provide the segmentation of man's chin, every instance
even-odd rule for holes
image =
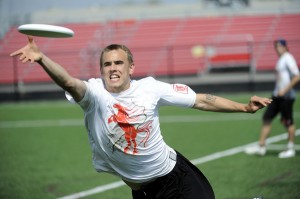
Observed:
[[[111,83],[107,85],[106,84],[106,89],[110,92],[117,93],[122,91],[120,90],[122,90],[120,85],[116,83]]]
[[[105,85],[108,87],[117,87],[120,81],[120,79],[106,79],[105,81]]]

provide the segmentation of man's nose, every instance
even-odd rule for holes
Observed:
[[[110,69],[111,71],[112,69],[112,71],[117,69],[117,65],[113,63],[112,62]]]

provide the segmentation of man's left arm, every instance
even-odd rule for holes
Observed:
[[[287,93],[293,88],[297,85],[296,84],[300,81],[300,76],[298,67],[295,58],[291,55],[286,57],[286,64],[287,70],[288,70],[291,77],[291,81],[290,82],[284,89],[280,90],[278,94],[279,96],[283,96]]]
[[[245,104],[233,101],[222,97],[216,96],[209,94],[202,94],[198,93],[196,96],[196,100],[194,105],[193,108],[206,111],[223,112],[241,112],[254,113],[258,110],[270,104],[272,100],[268,98],[264,98],[256,96],[251,97],[249,103]]]
[[[293,88],[297,85],[296,84],[300,81],[300,75],[295,75],[291,78],[291,82],[288,84],[289,85],[282,90],[278,92],[280,93],[277,95],[282,96],[283,96]]]

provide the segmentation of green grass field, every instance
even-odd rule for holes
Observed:
[[[46,199],[57,198],[121,180],[116,177],[106,174],[96,172],[93,168],[91,160],[91,153],[86,132],[83,123],[83,115],[80,108],[65,101],[46,102],[6,103],[0,104],[0,199]],[[278,151],[269,151],[265,157],[251,156],[241,153],[197,165],[210,181],[215,191],[216,199],[252,199],[261,195],[264,199],[289,199],[300,198],[300,151],[295,158],[281,159],[277,157]],[[262,110],[255,114],[231,113],[215,113],[179,108],[163,107],[161,111],[161,128],[166,142],[171,146],[179,151],[191,160],[217,152],[240,146],[257,141],[260,129]],[[131,193],[129,188],[124,186],[85,197],[91,199],[131,199]],[[252,94],[219,94],[231,99],[246,103]],[[274,122],[271,136],[282,134],[286,130],[280,125],[278,117]],[[295,104],[295,121],[300,127],[300,99]],[[269,97],[269,93],[258,93],[263,96]],[[179,117],[183,118],[182,122],[174,120]],[[286,144],[285,139],[277,144]],[[296,143],[300,143],[300,138],[296,137]]]

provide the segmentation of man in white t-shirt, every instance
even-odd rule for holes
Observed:
[[[275,68],[276,74],[276,82],[275,87],[273,91],[272,96],[273,101],[267,108],[263,117],[263,125],[261,129],[261,132],[258,146],[251,147],[247,148],[245,152],[249,154],[266,155],[266,140],[271,130],[271,124],[276,115],[279,113],[281,114],[281,122],[286,128],[288,132],[288,142],[287,149],[279,153],[279,158],[285,158],[294,157],[296,153],[294,148],[295,134],[296,129],[293,118],[293,106],[296,96],[294,88],[299,81],[300,80],[299,71],[296,61],[288,49],[286,40],[281,39],[274,41],[274,46],[277,53],[279,57]]]
[[[92,149],[94,167],[99,172],[108,172],[120,177],[132,190],[133,199],[148,198],[185,198],[194,199],[198,198],[209,199],[214,198],[214,193],[208,181],[198,168],[191,163],[183,156],[165,143],[162,137],[159,122],[158,107],[170,105],[194,108],[205,111],[228,112],[246,112],[253,113],[271,103],[270,99],[253,96],[247,104],[243,104],[219,97],[207,94],[197,94],[187,86],[182,84],[170,84],[158,81],[151,77],[145,78],[137,81],[130,79],[135,67],[132,54],[126,46],[114,44],[107,47],[102,51],[100,58],[100,70],[103,78],[92,79],[83,81],[73,77],[62,67],[49,58],[39,50],[32,37],[28,37],[29,43],[21,49],[14,52],[11,56],[21,55],[19,59],[24,63],[37,61],[54,81],[66,91],[66,95],[69,100],[78,103],[84,112],[85,124]]]

